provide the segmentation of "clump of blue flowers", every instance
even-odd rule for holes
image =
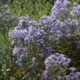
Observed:
[[[51,55],[46,59],[45,60],[44,64],[45,62],[45,71],[43,73],[43,80],[79,80],[80,78],[80,72],[78,72],[77,73],[76,68],[73,67],[69,68],[68,67],[71,61],[70,59],[65,57],[64,55],[59,53],[54,53],[56,54]],[[71,71],[67,76],[67,71],[70,70]]]
[[[18,65],[23,67],[26,63],[27,68],[28,67],[27,71],[28,69],[32,69],[36,70],[34,74],[38,76],[37,77],[43,76],[43,80],[79,80],[80,78],[80,72],[74,71],[70,71],[72,72],[67,75],[66,72],[69,68],[68,67],[71,61],[71,59],[67,58],[62,54],[58,53],[55,54],[54,44],[55,40],[57,42],[62,38],[72,38],[76,33],[80,32],[80,19],[76,16],[80,17],[80,5],[75,3],[75,4],[72,9],[73,10],[68,9],[71,2],[67,0],[57,0],[54,5],[52,9],[51,15],[47,16],[43,16],[39,22],[35,21],[36,20],[31,19],[27,16],[23,16],[19,18],[19,22],[17,26],[10,32],[10,36],[12,40],[13,43],[16,43],[13,50],[13,56],[15,56],[14,62]],[[31,75],[34,73],[30,72],[32,73],[26,71],[27,74]],[[45,69],[44,73],[43,71],[45,65]],[[43,75],[42,75],[42,71],[43,73]],[[34,61],[32,60],[35,59]],[[29,65],[28,63],[29,60]],[[44,61],[45,59],[45,63]]]

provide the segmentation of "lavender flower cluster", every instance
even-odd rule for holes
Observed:
[[[68,5],[72,4],[71,3],[70,1],[66,0],[57,0],[54,5],[52,9],[51,15],[47,16],[43,16],[39,22],[35,21],[36,20],[31,19],[27,16],[25,16],[19,17],[19,22],[17,26],[10,32],[10,36],[14,43],[16,43],[16,44],[13,50],[13,55],[17,57],[16,62],[17,64],[21,64],[22,66],[22,62],[21,62],[24,57],[30,55],[31,53],[32,57],[32,58],[36,56],[40,56],[42,58],[46,58],[46,56],[49,56],[45,61],[46,70],[44,72],[45,77],[47,77],[45,80],[78,80],[80,79],[80,73],[78,72],[70,73],[67,77],[65,72],[68,67],[69,64],[71,60],[67,58],[63,55],[58,53],[53,55],[54,51],[54,46],[53,42],[56,41],[57,41],[61,38],[65,37],[69,38],[73,37],[76,33],[80,31],[80,19],[75,17],[80,17],[80,5],[78,4],[74,5],[71,11],[68,9]],[[47,79],[48,77],[50,74],[50,78],[48,79]],[[53,73],[57,73],[58,71],[58,75]],[[75,78],[72,78],[73,77]],[[64,79],[65,78],[67,79]]]
[[[72,15],[74,16],[78,16],[79,18],[80,14],[80,5],[76,3],[74,3],[74,6],[71,12]]]
[[[51,55],[46,59],[44,63],[45,63],[46,66],[46,69],[49,69],[50,67],[55,67],[58,64],[64,67],[64,66],[68,66],[71,60],[70,59],[66,58],[64,56],[63,54],[56,53],[56,54]],[[55,64],[54,66],[53,64]],[[52,65],[53,65],[53,66]]]
[[[42,77],[43,75],[43,80],[80,80],[80,72],[77,71],[76,68],[72,67],[68,69],[72,72],[70,72],[67,76],[66,72],[67,74],[68,67],[71,61],[70,59],[65,57],[63,54],[56,53],[52,55],[51,55],[46,59],[45,60],[44,64],[45,62],[45,72],[44,70]]]

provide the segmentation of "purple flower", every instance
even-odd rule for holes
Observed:
[[[73,16],[80,16],[80,5],[79,4],[75,4],[75,5],[72,10],[71,13]]]
[[[53,67],[57,64],[63,66],[68,66],[71,61],[68,57],[67,59],[63,54],[56,53],[56,54],[51,55],[46,59],[44,63],[45,63],[46,69],[48,69],[52,66]]]
[[[25,55],[23,54],[19,55],[18,55],[16,60],[15,63],[16,64],[20,66],[22,66],[23,65],[22,60]]]
[[[52,16],[55,16],[57,18],[60,14],[61,16],[61,17],[65,18],[67,13],[66,4],[67,6],[70,2],[67,1],[69,0],[57,0],[54,5],[52,9]]]
[[[27,34],[28,33],[26,29],[20,30],[18,30],[14,29],[11,33],[11,38],[15,40],[15,39],[18,40],[16,39],[21,39],[25,37]]]
[[[71,72],[77,71],[76,70],[76,68],[74,67],[72,67],[70,68]]]
[[[70,74],[65,77],[65,80],[80,80],[80,72],[71,72]]]
[[[49,73],[49,71],[47,70],[45,70],[42,75],[42,78],[46,80],[47,80]]]
[[[41,19],[41,23],[44,24],[50,24],[53,20],[51,16],[43,16]]]
[[[70,59],[65,57],[63,54],[56,53],[52,55],[51,55],[46,59],[44,63],[45,63],[45,71],[43,73],[43,80],[80,80],[80,72],[78,72],[77,73],[76,68],[72,67],[70,68],[71,72],[67,75],[66,73],[68,72],[66,72],[68,68],[69,69],[68,67],[70,62],[72,61]],[[63,68],[63,66],[64,66],[64,67]]]

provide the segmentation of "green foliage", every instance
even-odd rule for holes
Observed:
[[[11,65],[13,64],[12,59],[13,61],[12,54],[12,46],[11,48],[9,37],[8,38],[9,31],[12,27],[16,25],[17,21],[17,18],[13,16],[11,16],[7,5],[4,5],[0,4],[0,80],[7,80],[8,75],[9,77],[9,73],[11,70]]]
[[[51,6],[53,5],[49,4],[51,3],[45,0],[14,0],[13,3],[10,4],[9,2],[9,4],[12,15],[21,16],[28,14],[30,17],[38,20],[41,16],[49,14],[50,9],[51,11]]]
[[[76,2],[80,3],[80,0],[71,0],[71,2],[74,2],[72,3]]]

